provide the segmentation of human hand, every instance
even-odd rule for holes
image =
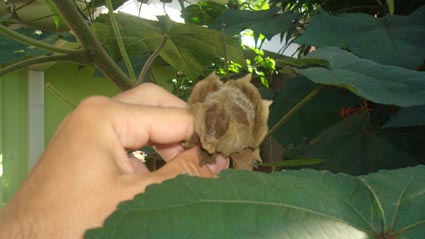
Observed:
[[[200,166],[196,148],[185,151],[179,143],[188,139],[193,132],[193,118],[185,109],[186,104],[160,87],[150,84],[144,84],[110,99],[105,97],[91,97],[85,100],[69,115],[63,121],[37,164],[21,188],[0,215],[0,238],[80,238],[86,229],[102,225],[104,219],[114,210],[120,201],[131,199],[135,194],[143,192],[148,185],[161,182],[181,174],[187,174],[204,177],[212,177],[221,170],[228,167],[228,159],[218,157],[217,164]],[[148,144],[154,146],[167,163],[163,168],[151,173],[141,162],[127,155],[127,150],[137,149]]]

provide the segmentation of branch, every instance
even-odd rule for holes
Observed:
[[[82,64],[89,64],[90,62],[88,59],[80,54],[67,54],[65,55],[57,55],[43,56],[35,57],[21,61],[18,62],[14,64],[12,64],[0,69],[0,76],[4,75],[11,72],[15,71],[28,66],[44,63],[51,62],[65,61],[69,61]]]
[[[117,42],[120,52],[122,56],[128,72],[130,76],[130,80],[131,80],[136,83],[136,77],[130,60],[126,51],[122,37],[120,32],[119,27],[114,14],[111,0],[106,0],[106,4],[110,18],[110,19],[112,26]]]
[[[2,24],[0,24],[0,33],[12,39],[20,42],[24,44],[33,46],[42,49],[59,53],[70,54],[80,52],[80,50],[74,49],[65,48],[57,47],[53,45],[45,43],[41,41],[36,40],[19,33],[10,29]]]
[[[264,138],[265,139],[272,135],[273,134],[285,123],[300,109],[307,103],[311,101],[316,95],[320,93],[320,92],[323,87],[323,85],[319,85],[299,102],[288,112],[270,129]]]
[[[99,69],[104,75],[112,80],[116,86],[123,90],[125,90],[133,87],[133,84],[126,75],[108,54],[96,37],[84,19],[79,12],[73,0],[52,0],[58,10],[67,24],[74,33],[88,54],[89,58]]]
[[[139,84],[143,83],[145,77],[151,65],[160,52],[165,46],[168,39],[168,36],[164,34],[162,41],[158,47],[149,57],[143,67],[138,77],[138,82]]]

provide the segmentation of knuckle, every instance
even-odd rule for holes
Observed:
[[[162,88],[157,85],[153,83],[144,83],[139,86],[140,88],[141,89],[148,92],[154,92],[160,90],[162,90]]]
[[[91,96],[82,100],[75,110],[75,114],[84,116],[89,117],[93,117],[94,115],[105,114],[111,108],[111,104],[112,100],[106,97],[102,96]]]

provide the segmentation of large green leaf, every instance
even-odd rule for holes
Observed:
[[[425,47],[423,47],[425,36],[425,5],[408,16],[401,16],[389,15],[383,18],[376,18],[372,16],[364,14],[344,14],[333,16],[329,15],[322,11],[313,17],[312,21],[305,31],[296,41],[297,43],[318,46],[316,47],[335,46],[348,49],[360,57],[370,59],[382,64],[391,65],[414,69],[423,63],[425,54]]]
[[[343,174],[333,174],[326,171],[303,170],[299,171],[290,170],[271,174],[230,170],[224,172],[216,179],[204,179],[186,176],[181,176],[162,184],[149,187],[145,193],[136,196],[134,200],[120,204],[117,211],[106,220],[103,228],[95,229],[86,233],[85,239],[184,238],[269,238],[292,239],[339,239],[394,238],[417,239],[425,235],[425,166],[389,171],[384,171],[360,177],[354,177]]]
[[[412,126],[425,125],[425,105],[418,105],[420,106],[415,106],[402,108],[394,115],[391,118],[383,127],[385,128],[398,127],[405,127]]]
[[[424,152],[423,146],[414,149],[410,148],[411,152],[403,150],[404,148],[394,144],[386,138],[388,133],[392,137],[398,137],[407,143],[415,141],[417,137],[416,135],[409,135],[402,131],[381,131],[371,122],[369,113],[363,112],[354,115],[334,125],[323,131],[305,146],[285,150],[289,158],[319,158],[327,160],[314,168],[330,170],[336,172],[343,172],[355,175],[365,174],[370,172],[374,172],[380,169],[393,169],[418,164],[414,157],[410,153]],[[420,142],[425,143],[424,138]]]
[[[286,12],[282,14],[278,14],[279,8],[273,7],[268,10],[258,11],[250,11],[233,9],[229,9],[216,19],[214,23],[209,27],[215,29],[221,29],[223,23],[225,23],[225,30],[226,34],[232,35],[239,34],[243,30],[248,28],[254,31],[255,35],[263,34],[267,39],[271,39],[275,35],[286,31],[293,27],[295,27],[297,22],[301,18],[301,14],[298,14],[290,12]]]
[[[407,153],[413,160],[422,164],[425,164],[425,126],[415,126],[417,127],[391,128],[386,128],[378,131],[377,134],[398,149],[403,151]]]
[[[382,65],[367,59],[361,59],[353,54],[334,47],[328,47],[319,49],[311,53],[308,57],[328,60],[330,64],[329,69],[320,67],[313,67],[305,69],[296,69],[296,72],[305,76],[311,80],[317,83],[339,86],[344,87],[361,96],[367,99],[378,103],[387,104],[392,104],[402,106],[408,106],[425,104],[425,72],[414,71],[398,67]]]
[[[152,21],[118,13],[116,16],[126,49],[129,55],[139,55],[147,51],[157,49],[165,35],[168,39],[163,49],[161,50],[160,55],[166,62],[182,72],[192,80],[196,80],[211,64],[215,59],[223,57],[223,43],[220,32],[196,25],[175,23],[165,17],[160,18],[160,21]],[[95,32],[106,48],[112,55],[117,60],[121,58],[117,43],[110,24],[110,18],[106,15],[102,15],[96,19],[93,25]],[[226,41],[228,59],[244,65],[244,58],[242,49],[238,40],[227,37]]]
[[[318,95],[298,111],[292,118],[279,128],[273,136],[283,146],[303,144],[309,141],[320,132],[341,120],[338,114],[340,110],[346,107],[356,107],[361,104],[361,98],[344,89],[333,87],[329,87],[323,89]],[[270,109],[269,120],[269,128],[273,127],[280,119],[309,93],[314,89],[317,85],[308,80],[304,77],[299,75],[295,77],[290,77],[284,81],[279,91],[273,100],[273,103]]]

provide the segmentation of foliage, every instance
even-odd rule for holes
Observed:
[[[0,64],[6,63],[10,63],[18,61],[24,59],[28,57],[33,57],[47,54],[51,54],[51,52],[46,50],[35,48],[36,47],[26,45],[17,41],[0,35],[0,54],[1,56],[0,60]],[[71,41],[75,41],[72,35],[67,32],[43,32],[35,29],[27,28],[22,28],[15,31],[18,33],[36,40],[51,44],[56,42],[59,39],[67,39]]]
[[[424,130],[420,133],[412,133],[392,131],[391,129],[381,130],[371,121],[369,112],[363,112],[354,115],[329,127],[321,132],[309,142],[306,146],[294,149],[287,148],[287,156],[290,158],[309,158],[314,157],[326,160],[315,168],[326,169],[338,172],[345,172],[354,175],[359,175],[365,172],[373,172],[382,168],[393,169],[418,164],[418,161],[402,148],[399,147],[399,143],[395,144],[386,139],[388,133],[399,140],[412,142],[418,138],[421,138],[420,145],[425,145],[425,139],[420,137]],[[416,152],[421,149],[415,149]],[[422,159],[416,159],[423,161]]]
[[[319,67],[311,67],[304,69],[297,69],[296,72],[317,83],[332,85],[343,87],[352,91],[356,94],[374,102],[383,104],[403,106],[408,106],[425,104],[425,83],[424,79],[425,75],[423,72],[416,71],[398,67],[382,65],[370,60],[360,58],[350,53],[337,48],[321,48],[308,55],[308,57],[324,59],[329,61],[329,68]]]
[[[120,28],[122,37],[129,56],[143,54],[147,51],[157,48],[164,37],[168,39],[160,52],[160,57],[172,66],[181,71],[192,80],[197,80],[199,76],[203,75],[207,67],[216,59],[221,57],[223,53],[222,47],[223,43],[220,33],[200,26],[185,24],[174,23],[167,17],[160,17],[158,21],[150,21],[127,15],[117,14],[116,18]],[[120,59],[121,55],[118,49],[115,38],[110,27],[110,21],[107,15],[100,15],[93,24],[94,29],[97,35],[104,45],[115,59]],[[226,42],[229,59],[241,64],[243,64],[244,60],[239,41],[227,37]]]
[[[425,72],[421,71],[425,58],[425,26],[423,1],[329,0],[299,0],[243,1],[230,0],[226,5],[216,2],[203,1],[183,7],[182,15],[187,23],[181,24],[170,21],[167,17],[159,17],[159,21],[150,21],[118,13],[114,14],[132,67],[138,72],[150,69],[147,79],[169,89],[185,99],[197,81],[213,69],[224,75],[229,68],[234,78],[251,71],[254,76],[253,82],[263,96],[274,101],[270,109],[268,136],[261,146],[263,163],[257,166],[260,171],[276,171],[289,167],[302,170],[276,172],[269,175],[257,172],[226,171],[214,180],[200,179],[183,176],[160,185],[150,187],[146,193],[137,196],[133,201],[122,203],[117,211],[105,222],[105,227],[87,232],[86,238],[190,237],[255,238],[263,237],[280,238],[373,238],[381,239],[398,238],[418,238],[425,234],[424,181],[425,137]],[[76,0],[77,11],[71,10],[70,0],[51,0],[62,17],[78,40],[78,46],[66,44],[67,48],[53,46],[61,33],[44,31],[41,37],[17,38],[15,32],[23,35],[34,30],[16,29],[16,19],[13,12],[0,18],[3,24],[2,32],[6,37],[0,37],[3,68],[1,74],[29,65],[56,59],[69,60],[82,64],[93,63],[105,75],[123,89],[133,86],[139,82],[130,82],[124,71],[122,49],[118,47],[109,16],[103,15],[95,19],[93,12],[103,1],[82,2]],[[250,29],[258,43],[279,35],[282,53],[293,41],[300,44],[297,58],[261,51],[261,43],[253,51],[240,46],[238,38],[245,29]],[[155,76],[155,67],[166,65],[173,74],[160,78]],[[60,19],[57,15],[52,21],[57,26]],[[34,44],[35,39],[51,46]],[[123,1],[112,1],[118,7]],[[73,12],[82,18],[77,20]]]
[[[423,191],[423,182],[425,178],[425,166],[388,171],[383,170],[366,176],[355,177],[344,174],[334,174],[324,171],[305,170],[297,171],[285,171],[268,175],[261,173],[252,173],[240,171],[226,171],[215,180],[211,180],[182,176],[163,184],[149,187],[146,193],[137,196],[134,200],[120,204],[117,211],[106,221],[103,228],[89,231],[86,235],[86,239],[115,238],[267,238],[302,239],[333,238],[403,238],[410,239],[419,238],[425,234],[425,195]]]
[[[425,39],[425,19],[423,16],[425,13],[425,5],[408,16],[394,16],[390,15],[382,18],[375,18],[371,16],[363,14],[343,14],[335,16],[330,15],[321,11],[312,19],[311,23],[306,30],[295,42],[302,44],[307,44],[319,47],[330,46],[336,46],[350,51],[360,57],[369,59],[381,64],[399,66],[411,69],[415,69],[424,61],[425,49],[423,46],[423,39]]]
[[[201,25],[209,25],[219,16],[227,9],[224,5],[215,2],[207,1],[200,1],[196,4],[192,4],[188,6],[185,8],[184,17],[186,23],[191,23]]]
[[[271,39],[277,33],[281,32],[285,32],[292,28],[296,26],[295,23],[299,20],[301,16],[299,14],[288,12],[282,14],[278,14],[279,8],[274,7],[267,10],[258,11],[254,11],[231,9],[225,12],[214,21],[215,22],[208,27],[215,29],[221,29],[223,23],[225,23],[225,30],[226,34],[232,35],[239,34],[243,30],[248,28],[253,30],[255,34],[255,38],[258,39],[258,36],[261,32],[267,39]]]
[[[390,120],[383,126],[383,128],[398,127],[405,127],[412,126],[425,125],[425,105],[419,105],[421,106],[416,106],[400,108],[398,112],[392,116]]]

